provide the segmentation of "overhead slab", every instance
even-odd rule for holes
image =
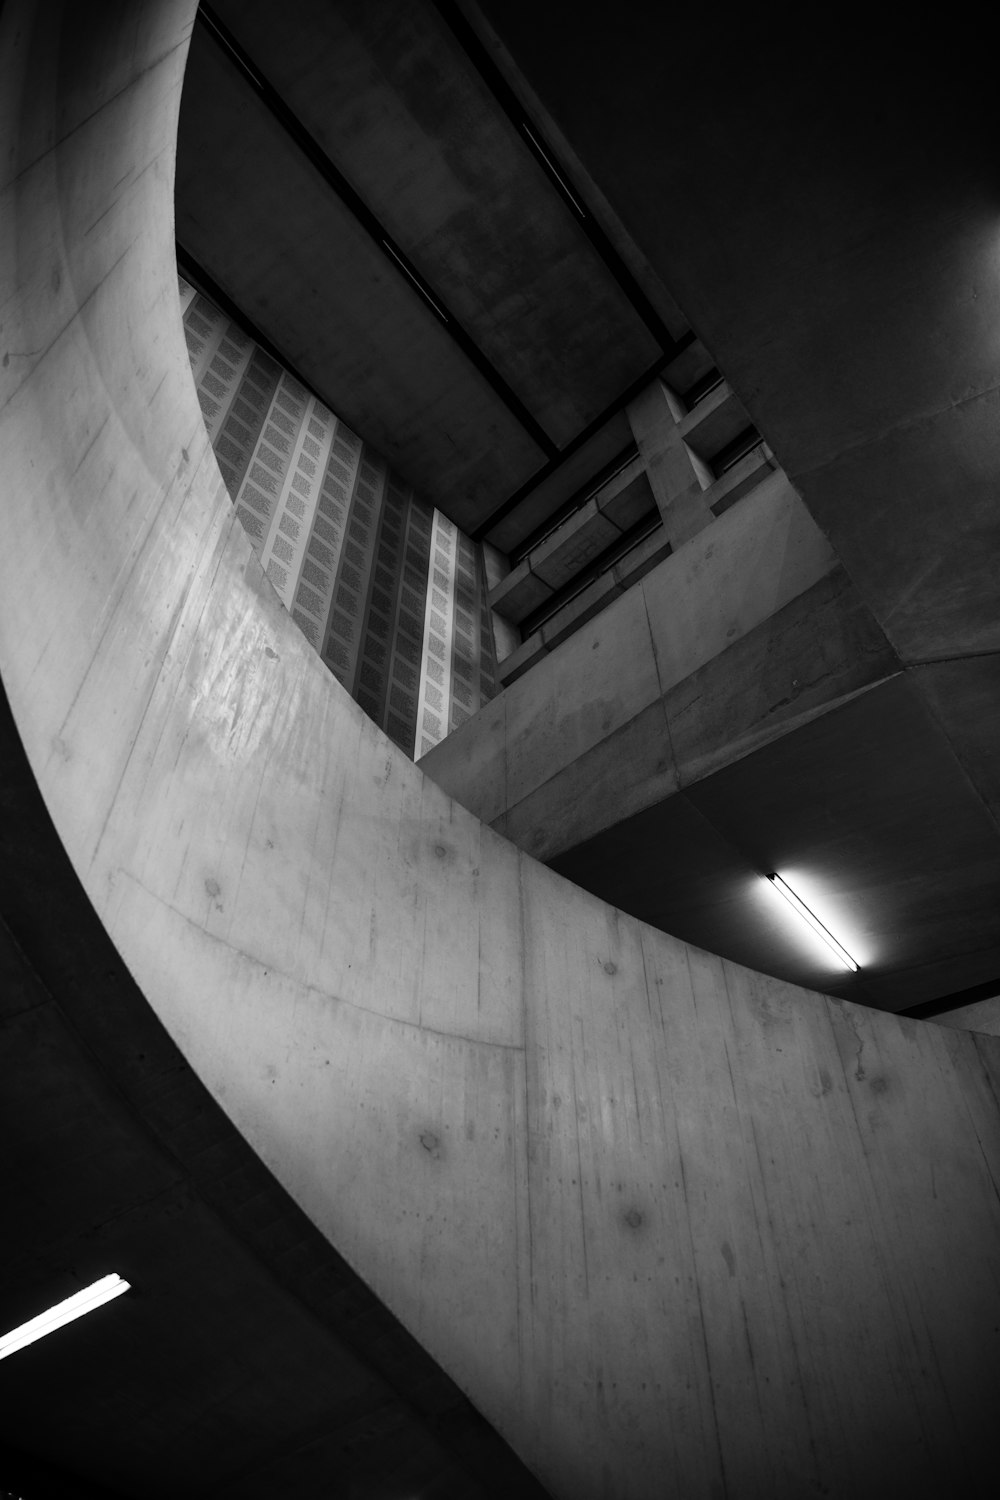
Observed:
[[[949,737],[988,804],[991,776],[984,767],[972,701],[997,679],[1000,626],[995,583],[1000,562],[996,496],[1000,485],[1000,279],[996,276],[998,225],[989,64],[964,25],[900,28],[872,25],[870,10],[849,4],[828,27],[810,11],[785,5],[768,13],[689,9],[669,19],[669,40],[634,6],[609,33],[596,11],[577,16],[572,27],[528,4],[486,1],[474,14],[499,63],[519,78],[556,142],[565,139],[671,291],[766,439],[904,664],[938,663],[934,680],[917,675],[916,690],[951,706]]]

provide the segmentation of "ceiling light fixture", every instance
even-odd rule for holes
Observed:
[[[769,873],[766,877],[792,908],[824,942],[843,966],[854,972],[858,971],[858,965],[855,961],[786,883],[775,873]]]
[[[45,1312],[24,1323],[0,1338],[0,1360],[69,1322],[93,1310],[128,1290],[131,1285],[116,1273],[110,1273],[72,1296],[56,1304]]]

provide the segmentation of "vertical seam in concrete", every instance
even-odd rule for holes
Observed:
[[[907,1339],[915,1344],[915,1335],[903,1293],[904,1306],[901,1314],[894,1295],[895,1282],[883,1250],[885,1237],[879,1228],[879,1221],[884,1222],[882,1206],[873,1177],[870,1147],[859,1115],[855,1090],[851,1084],[864,1081],[857,1076],[865,1040],[858,1035],[856,1018],[845,1013],[844,1006],[855,1003],[824,996],[826,1018],[835,1051],[840,1060],[847,1100],[853,1122],[856,1142],[864,1167],[860,1180],[861,1199],[870,1250],[898,1346],[902,1348]],[[852,1031],[859,1044],[854,1067],[849,1069],[845,1064],[836,1022],[838,1016]],[[911,1370],[908,1364],[902,1373],[909,1406],[908,1416],[915,1415],[918,1426],[923,1422],[919,1397],[914,1384]],[[919,1363],[919,1351],[915,1352]]]
[[[519,848],[516,853],[519,916],[522,1049],[524,1074],[523,1079],[523,1143],[514,1142],[515,1155],[523,1146],[523,1176],[528,1253],[527,1262],[527,1314],[532,1332],[534,1319],[533,1216],[531,1173],[530,1071],[532,1060],[528,1031],[527,963],[527,932],[524,883],[524,854]],[[515,1272],[515,1286],[518,1356],[519,1404],[523,1412],[525,1376],[525,1361],[523,1332],[522,1263],[520,1259]]]
[[[508,696],[506,688],[501,690],[502,709],[502,775],[503,797],[502,805],[504,833],[507,825],[506,818],[509,807],[509,758],[508,723]]]
[[[636,585],[640,589],[650,646],[655,668],[659,703],[661,708],[671,765],[675,776],[676,790],[681,790],[680,772],[674,750],[665,701],[665,695],[655,641],[649,616],[648,603],[643,579]]]

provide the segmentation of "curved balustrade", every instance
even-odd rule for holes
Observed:
[[[997,1043],[829,1000],[735,967],[621,916],[532,861],[449,800],[370,723],[310,650],[263,578],[220,480],[196,400],[178,312],[172,233],[173,151],[192,3],[34,7],[9,0],[0,110],[14,143],[0,213],[4,294],[0,343],[5,533],[0,563],[0,666],[23,740],[57,828],[98,912],[158,1017],[278,1179],[550,1487],[561,1497],[971,1493],[973,1464],[990,1442],[997,1364],[997,1113],[988,1079],[1000,1082]]]

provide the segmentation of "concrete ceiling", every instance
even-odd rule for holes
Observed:
[[[463,526],[512,551],[630,439],[622,414],[580,433],[687,327],[662,285],[674,293],[833,544],[872,631],[905,677],[780,740],[559,858],[563,873],[666,929],[761,969],[829,990],[841,983],[773,926],[754,891],[755,869],[789,862],[831,899],[868,958],[859,998],[895,1009],[946,996],[1000,975],[998,547],[996,183],[991,151],[968,139],[968,90],[960,110],[926,110],[969,62],[958,43],[873,37],[859,14],[817,44],[816,21],[802,14],[674,16],[662,36],[639,7],[608,26],[596,7],[566,18],[531,5],[337,4],[290,0],[276,26],[271,4],[223,0],[211,13],[225,30],[197,27],[182,109],[177,201],[179,240],[322,393]],[[353,194],[469,336],[470,358],[361,220]],[[525,119],[550,153],[612,253],[605,259],[515,123]],[[737,707],[713,697],[709,748],[725,764]],[[348,187],[338,195],[279,112],[285,108]],[[565,453],[549,477],[530,483],[556,446]],[[264,78],[257,89],[239,58]]]
[[[185,251],[319,393],[423,493],[470,533],[572,446],[663,358],[673,341],[589,216],[582,219],[487,80],[440,9],[431,3],[325,4],[320,0],[289,0],[276,20],[274,4],[221,2],[195,30],[182,105],[177,181],[177,235]]]
[[[588,8],[568,28],[555,13],[507,0],[485,0],[477,25],[576,172],[581,162],[680,304],[831,542],[859,598],[900,663],[902,678],[745,759],[658,810],[656,827],[632,819],[602,850],[599,840],[560,859],[559,868],[603,895],[705,946],[808,984],[808,963],[793,966],[765,936],[767,921],[738,882],[784,859],[809,872],[874,956],[862,997],[898,1009],[995,979],[1000,972],[1000,626],[996,582],[1000,568],[1000,275],[1000,189],[986,81],[961,23],[939,28],[872,26],[869,13],[849,6],[829,26],[801,7],[671,13],[668,40],[636,6],[609,28]]]
[[[994,824],[907,674],[902,673],[552,860],[553,867],[611,902],[696,945],[801,985],[888,1009],[903,1009],[980,985],[1000,975],[1000,846]],[[788,915],[759,873],[778,869],[842,939],[862,968],[857,976],[846,974]]]
[[[1000,183],[983,91],[964,28],[873,28],[850,6],[821,35],[815,17],[801,8],[722,14],[718,24],[689,9],[671,18],[671,56],[649,42],[639,8],[609,33],[589,13],[571,29],[531,5],[485,4],[522,70],[567,134],[679,301],[825,533],[888,638],[906,664],[964,661],[964,680],[994,671],[1000,636],[996,589],[1000,528],[997,523],[997,407],[1000,400],[1000,277],[997,273]],[[711,80],[699,69],[711,59]]]

